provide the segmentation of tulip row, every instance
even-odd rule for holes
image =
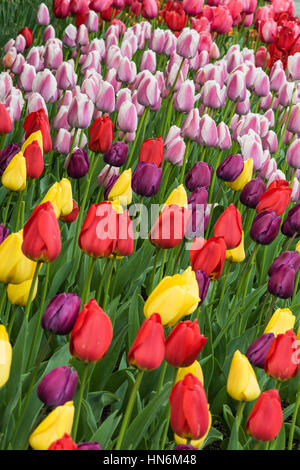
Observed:
[[[154,0],[53,0],[52,15],[44,2],[39,5],[34,28],[25,27],[5,44],[0,77],[0,259],[0,388],[1,448],[49,450],[152,449],[203,449],[216,442],[223,449],[274,449],[293,448],[298,431],[300,405],[298,328],[300,260],[299,184],[300,107],[297,35],[293,33],[293,48],[285,45],[286,28],[298,28],[292,1],[273,0],[267,7],[254,0],[197,0],[158,2]],[[263,42],[273,43],[287,55],[268,57]]]

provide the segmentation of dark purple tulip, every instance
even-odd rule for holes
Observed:
[[[216,175],[222,180],[229,182],[231,182],[237,179],[237,178],[242,172],[244,168],[244,163],[243,158],[241,154],[237,154],[233,155],[229,155],[217,169]]]
[[[295,206],[290,209],[287,215],[287,219],[289,222],[289,226],[291,229],[292,230],[300,235],[300,204],[296,204]]]
[[[9,229],[7,228],[2,224],[0,224],[0,244],[2,243],[9,234]]]
[[[42,318],[42,327],[47,331],[49,331],[57,335],[65,335],[70,333],[77,318],[80,310],[81,303],[81,299],[74,293],[62,293],[57,295],[50,301]]]
[[[77,149],[72,153],[67,169],[67,173],[69,177],[77,179],[84,177],[87,173],[89,168],[89,159],[87,151],[83,149]]]
[[[105,188],[104,195],[104,199],[107,200],[108,198],[109,193],[117,180],[119,177],[119,175],[113,175],[109,180]]]
[[[203,188],[207,189],[210,185],[212,172],[212,167],[205,162],[200,161],[196,163],[188,173],[185,180],[185,184],[188,190],[192,192],[197,188]]]
[[[209,288],[210,283],[210,279],[208,275],[204,272],[201,270],[197,270],[196,272],[195,270],[196,279],[198,284],[199,290],[199,296],[201,300],[200,300],[199,304],[200,306],[205,299]]]
[[[252,365],[257,367],[264,368],[265,359],[275,337],[274,333],[267,333],[262,335],[253,342],[249,347],[246,353],[248,359]]]
[[[104,161],[111,166],[120,167],[125,164],[128,154],[128,149],[129,149],[128,145],[124,142],[116,142],[114,143],[113,143],[110,149],[104,155]]]
[[[77,445],[77,450],[103,450],[98,442],[82,442],[78,444]]]
[[[280,266],[285,265],[286,265],[292,268],[297,272],[300,267],[300,256],[298,252],[296,251],[289,251],[283,253],[276,258],[275,259],[271,265],[268,271],[268,275],[271,276],[277,271]]]
[[[175,450],[199,450],[190,444],[180,444],[175,447]]]
[[[267,245],[271,243],[275,239],[278,234],[280,227],[281,222],[281,218],[273,211],[265,211],[258,214],[254,219],[250,231],[250,237],[256,242],[263,245]]]
[[[133,173],[131,185],[134,192],[142,196],[152,197],[157,193],[160,187],[162,175],[162,170],[155,165],[154,163],[140,162],[136,167]]]
[[[242,204],[248,207],[252,208],[256,208],[257,205],[261,196],[265,191],[265,186],[263,181],[261,177],[258,176],[247,183],[242,190],[240,194],[240,200]]]
[[[37,388],[37,394],[39,399],[48,406],[53,407],[61,406],[67,402],[72,400],[76,390],[77,384],[78,375],[76,371],[72,371],[71,367],[67,366],[62,366],[54,369],[43,377]]]
[[[291,228],[290,223],[290,218],[289,220],[288,216],[282,224],[281,227],[281,231],[283,235],[290,238],[294,236],[296,232]]]
[[[20,152],[20,148],[19,147],[16,143],[13,143],[8,145],[2,150],[0,150],[0,177],[4,172],[9,163],[16,154]]]
[[[280,298],[285,299],[289,298],[293,295],[294,287],[294,283],[296,271],[292,267],[285,265],[281,265],[271,276],[268,283],[268,291],[273,295]]]
[[[205,224],[209,222],[205,218],[205,213],[207,205],[208,197],[208,191],[204,188],[196,188],[192,193],[188,199],[188,209],[190,209],[190,216],[187,223],[187,228],[185,233],[186,239],[192,239],[196,237],[204,236]]]

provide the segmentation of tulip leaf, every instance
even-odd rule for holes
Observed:
[[[47,294],[47,299],[52,299],[55,295],[59,293],[59,290],[67,278],[73,265],[74,265],[73,261],[70,261],[65,264],[61,264],[57,271],[54,270],[53,266],[51,266],[51,273],[53,272],[54,273],[50,286],[49,290]]]
[[[172,383],[167,383],[163,388],[160,394],[155,396],[144,408],[142,412],[135,417],[128,428],[124,437],[122,448],[127,449],[130,445],[134,445],[136,449],[141,440],[145,435],[150,426],[159,410],[166,404],[172,387]]]
[[[202,448],[204,448],[209,445],[210,445],[215,442],[221,440],[222,442],[223,438],[223,434],[220,431],[213,427],[211,427],[208,434],[207,438],[206,438]]]
[[[141,296],[139,294],[139,287],[137,287],[134,293],[130,304],[128,318],[128,347],[130,348],[132,344],[135,339],[137,332],[140,327],[141,323],[140,318],[141,317],[140,313],[140,309],[143,309],[143,300]]]
[[[284,422],[279,433],[276,438],[271,444],[269,450],[285,450],[286,444],[286,438],[285,425]]]
[[[91,437],[90,440],[92,442],[96,441],[97,442],[101,445],[104,450],[107,449],[107,445],[119,423],[122,417],[122,415],[116,416],[119,412],[117,409],[116,411],[109,415],[109,416],[101,425],[97,430]]]

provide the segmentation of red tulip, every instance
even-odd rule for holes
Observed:
[[[117,242],[115,247],[114,254],[118,256],[128,256],[132,254],[134,249],[134,238],[133,227],[131,219],[130,220],[128,209],[122,213],[117,214]]]
[[[221,276],[225,260],[226,254],[226,245],[225,241],[223,237],[212,237],[207,240],[200,238],[195,238],[192,244],[190,252],[190,258],[193,271],[202,270],[214,280],[217,279]]]
[[[154,226],[153,226],[149,235],[149,239],[151,243],[160,248],[168,249],[176,247],[180,243],[184,236],[187,228],[189,214],[189,211],[183,207],[174,204],[169,206],[165,206],[161,212]]]
[[[52,203],[48,201],[42,204],[37,205],[33,212],[24,226],[23,233],[22,251],[27,257],[35,261],[39,261],[50,262],[54,260],[59,256],[61,249],[61,235],[59,226]]]
[[[188,367],[195,361],[203,348],[208,338],[205,337],[201,334],[197,319],[196,318],[193,322],[189,320],[185,321],[182,321],[176,325],[166,339],[166,345],[165,358],[168,363],[175,367]]]
[[[163,160],[164,144],[161,136],[159,137],[145,140],[142,144],[139,155],[139,162],[153,163],[159,168],[161,168]]]
[[[277,48],[285,52],[289,51],[299,36],[300,30],[299,26],[293,21],[289,21],[284,24],[285,25],[280,25],[278,28],[278,35],[276,43]]]
[[[264,211],[274,211],[278,217],[279,216],[282,215],[285,211],[290,202],[291,198],[292,188],[285,186],[280,186],[278,187],[270,185],[266,192],[262,194],[256,207],[257,214]]]
[[[44,164],[43,153],[37,141],[33,141],[32,143],[27,146],[24,152],[24,156],[26,161],[26,167],[27,177],[32,179],[40,177],[44,169]]]
[[[53,0],[53,13],[56,17],[61,18],[65,18],[69,15],[70,11],[70,8],[71,0]]]
[[[167,1],[163,10],[160,12],[164,20],[169,28],[173,31],[181,31],[186,25],[188,18],[184,11],[182,2]]]
[[[214,237],[223,237],[225,241],[227,250],[232,249],[237,247],[241,243],[242,235],[242,224],[241,215],[239,211],[234,204],[230,204],[221,215],[218,219],[214,227]]]
[[[114,136],[114,128],[113,123],[109,116],[105,116],[97,118],[93,124],[90,129],[89,149],[97,153],[106,153],[111,147]]]
[[[209,413],[206,395],[200,380],[191,374],[187,374],[184,379],[176,383],[171,392],[170,397],[171,414],[170,419],[170,423],[173,430],[178,436],[188,439],[192,439],[194,440],[201,439],[207,432],[209,425]]]
[[[31,29],[27,27],[25,27],[21,29],[18,34],[20,34],[25,38],[26,44],[26,48],[28,48],[32,45],[33,39],[33,34]]]
[[[161,323],[161,318],[159,314],[155,313],[148,317],[144,322],[138,331],[135,339],[128,353],[128,362],[142,370],[153,370],[159,367],[164,359],[165,347],[164,329]]]
[[[83,224],[79,237],[79,241],[78,241],[80,249],[89,255],[96,258],[101,257],[109,257],[115,250],[117,242],[117,213],[110,202],[100,202],[102,203],[92,205],[89,210]]]
[[[61,220],[64,222],[69,223],[71,223],[76,220],[78,215],[79,209],[75,201],[73,199],[73,209],[71,213],[65,216],[61,216],[60,219]]]
[[[108,316],[97,303],[95,299],[92,298],[83,308],[76,321],[71,332],[70,343],[70,352],[72,356],[82,361],[91,362],[97,361],[104,357],[111,343],[113,335],[113,330],[110,318]]]
[[[72,440],[71,436],[66,433],[65,433],[63,437],[53,442],[48,449],[49,450],[77,450],[77,446],[75,442]]]
[[[48,117],[43,108],[42,108],[37,111],[30,113],[25,119],[23,126],[25,130],[25,140],[34,132],[40,130],[42,134],[43,140],[43,148],[45,153],[50,152],[52,148],[52,144],[50,132],[50,126],[49,122]]]
[[[246,425],[246,431],[258,441],[270,441],[276,438],[283,424],[283,416],[280,397],[277,389],[272,389],[264,392],[260,395],[248,418]]]
[[[299,368],[299,350],[297,337],[293,331],[290,330],[283,334],[278,334],[271,346],[266,357],[264,368],[265,372],[277,380],[284,381],[296,376]]]
[[[2,134],[6,134],[10,133],[13,127],[13,125],[9,114],[4,104],[0,102],[0,135]]]

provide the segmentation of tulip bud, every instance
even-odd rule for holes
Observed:
[[[99,361],[106,353],[110,345],[112,339],[113,333],[112,325],[110,319],[98,305],[95,299],[91,299],[83,308],[83,309],[76,320],[71,333],[70,342],[70,352],[72,356],[82,361],[92,362]]]
[[[54,369],[43,377],[37,388],[37,393],[38,397],[46,406],[50,407],[54,407],[63,405],[68,402],[72,399],[75,393],[77,385],[77,380],[78,376],[76,371],[72,371],[71,367],[63,366]]]
[[[137,129],[137,113],[136,108],[133,103],[129,102],[131,101],[126,100],[121,106],[119,111],[118,113],[116,125],[118,129],[122,130],[123,132],[127,132],[131,133],[136,131]]]
[[[200,270],[204,271],[212,280],[218,279],[221,276],[225,260],[226,252],[226,245],[225,241],[223,237],[212,237],[206,241],[202,238],[195,238],[192,244],[190,251],[190,258],[193,270],[195,271]]]
[[[75,442],[74,442],[69,434],[65,433],[63,437],[55,441],[49,446],[48,450],[55,450],[53,451],[62,450],[77,450],[77,446]]]
[[[239,154],[235,154],[237,155],[229,155],[217,169],[217,173],[216,173],[218,177],[219,178],[225,181],[235,181],[242,172],[244,168],[244,164],[242,156]]]
[[[11,363],[12,359],[12,347],[9,341],[9,338],[6,329],[4,325],[0,325],[0,388],[3,387],[8,380],[9,379]]]
[[[300,139],[295,139],[294,141],[289,147],[286,154],[286,161],[288,165],[295,169],[300,168],[300,156],[299,158],[300,152]]]
[[[246,89],[245,76],[243,72],[239,71],[234,71],[229,75],[227,83],[227,95],[228,97],[231,101],[240,102],[245,100],[247,95],[246,93]]]
[[[245,185],[240,194],[240,200],[242,204],[248,207],[255,209],[258,203],[261,196],[265,191],[265,186],[262,179],[259,176],[254,179],[250,181]]]
[[[41,3],[38,8],[36,16],[36,22],[38,25],[45,26],[49,24],[50,22],[50,18],[49,11],[47,5],[44,4],[46,3]]]
[[[77,445],[77,450],[102,450],[102,449],[99,443],[97,442],[82,442]]]
[[[248,359],[253,366],[258,367],[263,369],[266,357],[275,337],[273,332],[266,333],[266,332],[258,338],[251,344],[247,350],[246,355]]]
[[[187,367],[194,363],[204,346],[208,338],[206,338],[200,334],[200,329],[198,325],[197,319],[192,322],[190,320],[179,322],[166,339],[166,343],[165,358],[168,363],[175,367]]]
[[[157,167],[154,163],[140,162],[135,169],[132,176],[132,188],[135,193],[142,196],[151,197],[155,195],[158,191],[160,187],[162,175],[161,169]]]
[[[74,293],[63,293],[57,295],[52,299],[48,305],[42,318],[42,326],[45,330],[53,333],[57,335],[65,335],[71,332],[74,324],[79,313],[81,302],[80,298]]]
[[[2,175],[1,180],[3,186],[12,191],[23,191],[26,186],[26,161],[21,151],[14,156],[6,167]]]
[[[256,378],[255,373],[246,356],[242,355],[238,349],[234,354],[230,367],[227,382],[227,391],[230,396],[236,400],[241,401],[252,401],[256,399],[260,394],[260,388]]]
[[[72,429],[74,414],[74,409],[73,402],[69,401],[63,405],[55,408],[38,426],[29,437],[29,443],[31,447],[35,450],[47,450],[53,442],[63,437],[64,434],[66,433],[70,435]]]
[[[261,394],[247,419],[246,428],[247,433],[254,437],[256,440],[266,442],[274,440],[279,433],[283,423],[283,415],[279,393],[277,389],[273,389],[265,391]],[[268,417],[268,426],[266,426],[266,417]]]
[[[294,290],[294,284],[296,272],[293,268],[287,265],[283,264],[277,268],[278,269],[271,274],[268,284],[268,290],[271,294],[280,298],[285,299],[292,297]]]
[[[85,94],[81,94],[78,96],[74,96],[69,109],[68,116],[68,121],[71,127],[83,129],[87,129],[90,125],[94,109],[94,105]]]
[[[5,170],[10,162],[13,158],[13,157],[19,153],[20,153],[20,149],[18,145],[15,143],[13,143],[8,145],[2,150],[0,150],[0,175],[2,176]]]
[[[198,188],[204,187],[206,189],[210,186],[212,171],[212,167],[205,162],[200,161],[194,164],[194,165],[187,175],[185,180],[185,184],[187,188],[191,192]]]
[[[265,362],[264,369],[267,375],[281,381],[287,380],[297,375],[299,367],[299,349],[297,337],[293,331],[289,330],[283,334],[279,334],[274,340],[268,352]]]
[[[235,204],[230,204],[221,215],[218,219],[214,227],[214,237],[222,237],[225,241],[227,249],[228,250],[235,248],[241,243],[242,237],[242,224],[241,215],[234,205]]]
[[[128,353],[128,362],[132,365],[142,370],[152,370],[158,368],[161,364],[164,358],[165,348],[165,340],[163,327],[161,323],[161,319],[159,314],[154,313],[148,318],[144,322],[138,331],[135,339]]]

